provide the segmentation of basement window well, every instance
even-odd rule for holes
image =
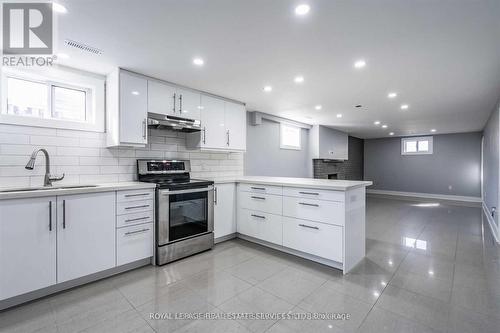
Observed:
[[[414,155],[429,154],[433,154],[433,136],[428,136],[424,137],[401,138],[401,151],[402,155]]]
[[[280,124],[280,148],[284,149],[301,150],[301,128],[295,126],[284,124]]]

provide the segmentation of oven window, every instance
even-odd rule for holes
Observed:
[[[208,232],[207,206],[208,196],[207,192],[198,192],[194,193],[190,193],[173,195],[170,196],[169,241],[173,241],[197,235],[198,234]]]

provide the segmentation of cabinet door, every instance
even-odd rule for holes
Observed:
[[[166,115],[176,115],[176,100],[177,96],[175,87],[166,84],[161,82],[152,80],[148,80],[148,90],[147,94],[148,100],[148,112]]]
[[[58,283],[70,280],[115,267],[115,193],[111,192],[63,196],[57,197],[58,232],[57,237],[57,279]]]
[[[178,96],[177,115],[181,117],[187,118],[189,119],[200,120],[200,109],[202,108],[201,103],[201,94],[189,90],[179,89],[177,91]]]
[[[222,149],[227,149],[227,139],[224,120],[225,120],[224,112],[225,102],[219,99],[204,95],[201,95],[201,103],[202,108],[201,118],[201,123],[202,129],[200,146],[203,148]]]
[[[215,186],[214,199],[214,234],[216,238],[232,234],[236,232],[235,199],[235,183],[230,183],[228,184],[219,184]]]
[[[56,283],[56,197],[51,197],[8,200],[0,200],[0,300],[47,287]]]
[[[147,79],[144,78],[125,71],[120,71],[120,90],[119,88],[120,100],[120,143],[127,144],[147,144]]]
[[[246,110],[245,106],[237,103],[225,102],[225,126],[228,133],[228,145],[229,149],[234,150],[246,150]]]

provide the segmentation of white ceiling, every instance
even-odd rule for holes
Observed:
[[[473,1],[469,0],[353,0],[347,1],[325,0],[162,0],[60,0],[69,12],[58,15],[58,51],[71,55],[66,64],[88,70],[105,73],[117,66],[245,102],[249,110],[256,110],[283,116],[307,123],[318,123],[340,129],[363,138],[384,137],[392,130],[396,135],[423,134],[436,127],[438,133],[477,131],[482,129],[500,94],[500,0]],[[100,57],[63,47],[66,37],[104,50]],[[295,5],[305,2],[311,6],[311,12],[303,18],[294,14]],[[362,70],[353,68],[353,62],[364,58],[368,65]],[[193,66],[192,58],[199,55],[206,61],[203,67]],[[300,73],[306,80],[299,86],[292,81]],[[397,91],[398,97],[393,100],[386,98],[389,91]],[[374,125],[376,119],[389,126],[386,130]],[[273,85],[272,93],[263,93],[263,85]],[[398,108],[403,102],[411,105],[408,111],[402,111]],[[320,112],[313,109],[318,103],[324,107]]]

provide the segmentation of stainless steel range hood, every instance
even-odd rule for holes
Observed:
[[[195,120],[191,119],[154,113],[148,113],[148,127],[152,128],[163,129],[169,129],[176,130],[184,132],[196,132],[201,130],[201,125],[199,120]]]

